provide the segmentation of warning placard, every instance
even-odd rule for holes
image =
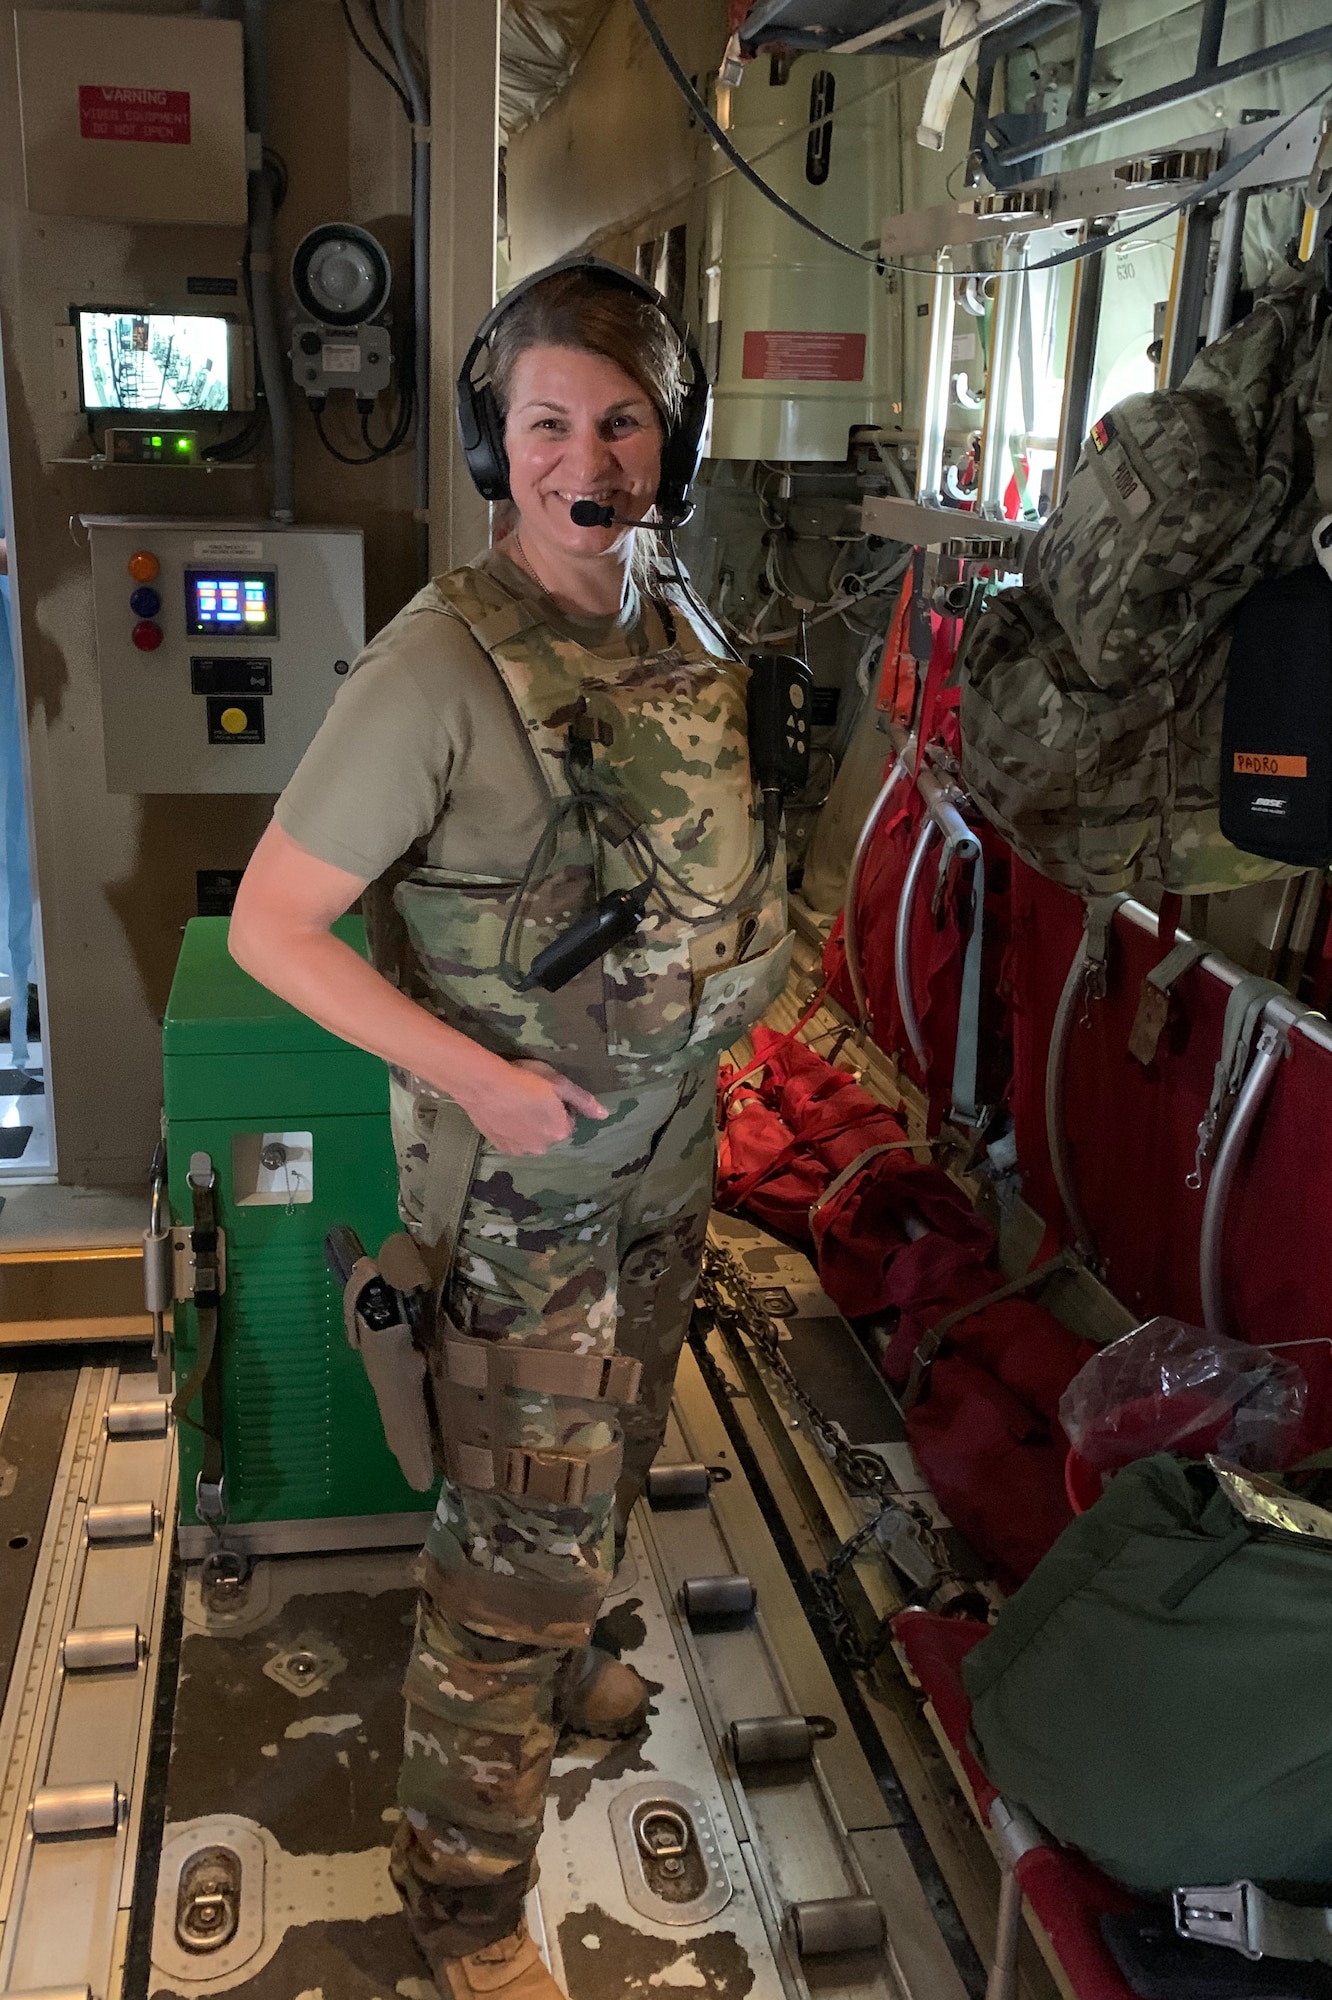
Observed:
[[[866,339],[865,333],[800,331],[748,331],[744,332],[742,378],[757,380],[860,381],[864,378]]]
[[[85,139],[164,144],[190,144],[191,135],[190,92],[184,91],[100,85],[79,85],[80,136]]]

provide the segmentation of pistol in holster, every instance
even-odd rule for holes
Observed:
[[[369,1258],[355,1230],[339,1225],[325,1237],[325,1257],[330,1270],[342,1287],[344,1320],[348,1341],[360,1354],[377,1401],[385,1439],[410,1486],[424,1493],[436,1479],[427,1398],[427,1363],[417,1341],[419,1323],[432,1289],[429,1273],[415,1241],[403,1231],[387,1238],[376,1259]]]

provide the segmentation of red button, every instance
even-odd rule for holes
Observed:
[[[150,551],[143,550],[132,555],[127,564],[128,573],[137,583],[152,583],[157,577],[160,570],[159,559]]]
[[[140,650],[147,652],[155,651],[163,642],[164,634],[159,624],[149,618],[138,622],[133,628],[131,634],[132,643]]]

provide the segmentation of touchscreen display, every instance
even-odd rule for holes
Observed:
[[[195,568],[185,571],[186,601],[186,631],[189,636],[277,636],[276,572],[274,570],[227,570]]]

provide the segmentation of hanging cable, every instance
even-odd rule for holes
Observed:
[[[882,270],[885,266],[877,253],[864,251],[835,236],[797,209],[760,176],[736,147],[708,109],[703,99],[679,63],[661,31],[646,0],[631,1],[649,39],[687,103],[693,116],[736,168],[753,186],[793,222],[833,248]]]
[[[738,663],[743,664],[741,657],[694,589],[681,564],[675,545],[673,529],[667,528],[662,531],[668,558],[678,587],[687,604],[692,608],[718,640],[725,652]]]
[[[348,0],[339,0],[342,16],[354,44],[368,63],[389,85],[399,100],[404,116],[411,118],[411,105],[407,93],[400,82],[374,53],[362,37],[355,20]],[[381,38],[386,39],[381,28]],[[377,14],[375,19],[378,26]]]
[[[663,36],[646,0],[631,0],[647,36],[695,118],[739,173],[783,214],[829,246],[885,272],[931,275],[936,265],[906,263],[848,243],[830,233],[792,205],[758,173],[751,161],[742,155],[709,110]],[[1074,246],[1026,268],[1030,271],[1051,269],[1083,260],[1215,195],[1257,158],[1299,118],[1325,99],[1325,87],[1237,156],[1217,169],[1200,187],[1142,221],[1112,235]],[[949,53],[967,43],[978,41],[996,25],[988,24],[949,44]],[[889,82],[899,84],[921,69],[932,67],[936,58],[931,57]],[[888,85],[877,85],[838,109],[842,112]],[[827,122],[833,113],[796,129],[800,136]],[[797,134],[791,132],[768,148],[768,153]]]

